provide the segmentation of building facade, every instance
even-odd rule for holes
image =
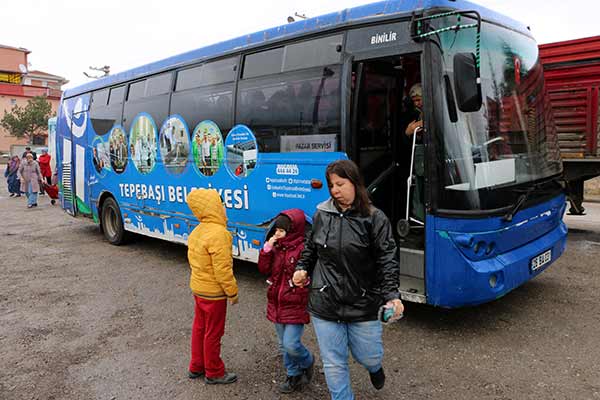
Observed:
[[[68,82],[65,78],[37,70],[28,70],[28,59],[29,49],[0,45],[0,118],[4,116],[4,112],[10,112],[15,105],[23,107],[27,105],[28,100],[36,96],[45,96],[52,106],[52,115],[56,114],[62,92],[61,87]],[[16,138],[0,126],[0,154],[8,154],[15,145],[23,145],[28,144],[28,138]],[[40,138],[33,145],[47,145],[47,134]]]

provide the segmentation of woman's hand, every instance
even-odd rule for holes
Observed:
[[[305,286],[307,282],[308,278],[307,271],[303,270],[296,270],[293,275],[292,279],[292,283],[296,286],[301,288]]]
[[[404,308],[403,304],[400,299],[395,299],[388,301],[385,306],[392,307],[394,310],[394,315],[389,319],[391,320],[395,320],[400,319],[404,312]]]
[[[405,131],[406,136],[410,136],[414,134],[417,128],[422,128],[423,126],[423,121],[421,120],[417,121],[415,120],[408,125]]]

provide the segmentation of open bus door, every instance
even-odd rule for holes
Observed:
[[[350,157],[357,163],[363,176],[369,195],[375,206],[382,210],[388,217],[393,227],[400,227],[405,219],[417,186],[412,183],[415,142],[405,135],[406,123],[409,116],[406,95],[410,86],[420,81],[420,54],[407,54],[377,58],[361,59],[356,56],[352,68],[351,131],[352,132]],[[426,303],[425,282],[424,220],[419,223],[412,223],[410,231],[404,235],[397,229],[396,236],[399,249],[400,267],[400,289],[402,298],[415,302]],[[409,216],[408,221],[417,219]]]

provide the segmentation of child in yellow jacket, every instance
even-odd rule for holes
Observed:
[[[234,304],[238,303],[238,286],[233,274],[232,237],[228,230],[225,209],[216,190],[212,189],[199,189],[191,192],[187,197],[188,206],[200,222],[188,238],[188,258],[191,270],[190,287],[194,295],[195,309],[191,341],[191,358],[188,375],[192,380],[203,376],[207,384],[226,384],[235,382],[238,378],[234,373],[226,372],[220,355],[221,339],[224,333],[227,303]]]

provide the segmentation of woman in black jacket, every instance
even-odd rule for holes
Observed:
[[[306,240],[305,247],[293,277],[293,283],[301,287],[309,285],[311,289],[308,306],[318,340],[328,387],[333,400],[344,400],[355,399],[351,389],[348,365],[348,348],[352,353],[353,357],[369,371],[374,388],[381,389],[386,381],[382,366],[383,350],[382,337],[382,326],[378,318],[378,310],[383,304],[394,310],[393,318],[398,318],[404,310],[398,291],[399,269],[391,224],[383,212],[371,205],[357,166],[351,160],[338,160],[327,166],[326,175],[331,198],[317,206],[317,211],[314,216],[312,231]]]

